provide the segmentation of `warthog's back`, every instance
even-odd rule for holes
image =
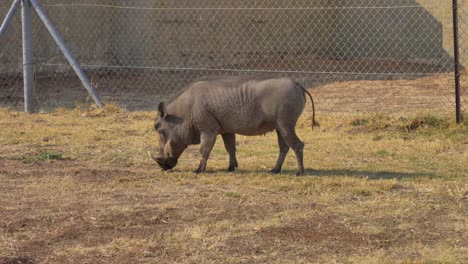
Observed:
[[[289,116],[294,123],[303,110],[305,103],[304,91],[288,78],[269,79],[265,79],[246,77],[226,77],[224,78],[214,78],[204,79],[194,83],[187,91],[193,99],[194,121],[206,118],[206,112],[219,122],[221,127],[222,132],[226,132],[247,135],[256,135],[263,134],[276,128],[278,124],[278,120],[287,120]]]

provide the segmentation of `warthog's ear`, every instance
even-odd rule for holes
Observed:
[[[162,118],[165,118],[167,114],[166,108],[164,102],[160,102],[160,103],[158,107],[159,116]]]

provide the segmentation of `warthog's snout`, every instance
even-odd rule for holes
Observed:
[[[155,159],[155,160],[160,167],[165,171],[170,170],[173,168],[177,165],[178,159],[174,158],[165,158],[159,157]]]

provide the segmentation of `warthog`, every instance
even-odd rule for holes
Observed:
[[[275,173],[280,173],[285,158],[290,148],[294,150],[297,162],[297,175],[304,174],[303,155],[304,145],[295,133],[295,125],[304,108],[306,102],[305,93],[311,98],[313,111],[312,128],[316,125],[314,103],[311,94],[297,83],[288,78],[258,78],[242,76],[231,77],[214,77],[204,78],[194,82],[167,103],[160,103],[158,109],[159,114],[154,123],[154,127],[160,137],[159,146],[159,157],[154,159],[163,170],[169,170],[176,166],[180,156],[189,145],[200,144],[201,159],[198,167],[195,172],[200,173],[205,172],[209,156],[218,134],[221,134],[226,149],[229,154],[229,164],[228,171],[235,171],[238,166],[236,155],[235,134],[251,136],[260,135],[276,130],[279,148],[279,156],[275,166],[270,172]]]

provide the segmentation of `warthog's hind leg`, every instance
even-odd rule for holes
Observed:
[[[275,167],[269,172],[276,174],[280,173],[282,168],[283,163],[289,150],[289,146],[286,143],[278,130],[276,130],[278,143],[279,147],[279,154]]]
[[[296,175],[303,175],[304,173],[303,156],[304,143],[300,140],[296,134],[294,127],[287,129],[281,129],[280,127],[280,133],[286,143],[295,153],[297,164],[298,169],[297,170]]]

